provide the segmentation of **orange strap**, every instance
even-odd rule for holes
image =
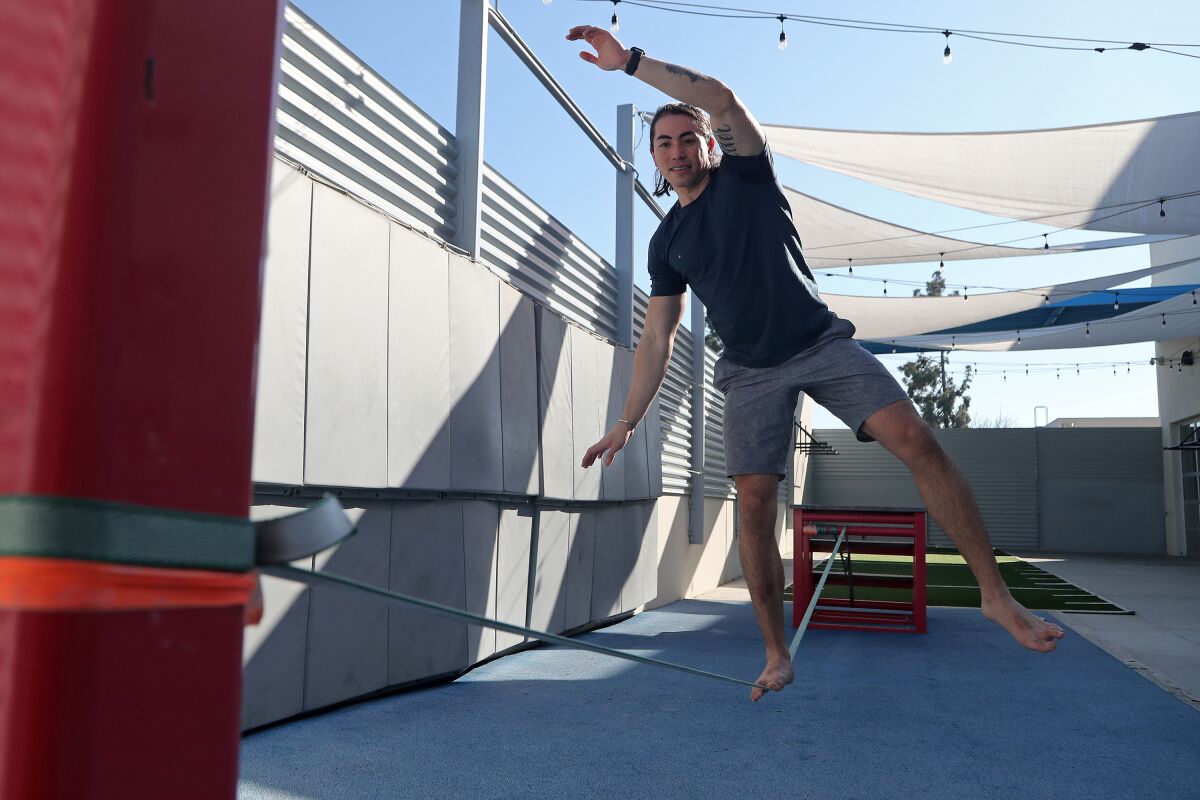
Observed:
[[[33,611],[103,611],[240,606],[247,607],[247,623],[257,622],[254,599],[257,595],[257,614],[261,616],[261,595],[257,593],[258,572],[227,572],[139,567],[90,561],[26,557],[0,557],[0,608]]]

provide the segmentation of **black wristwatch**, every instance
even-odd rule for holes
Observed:
[[[631,54],[624,68],[625,73],[632,76],[636,71],[640,63],[641,58],[646,52],[642,49],[637,47],[633,47],[629,49]]]

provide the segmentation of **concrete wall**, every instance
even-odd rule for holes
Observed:
[[[1156,370],[1161,427],[1161,446],[1168,447],[1179,443],[1180,424],[1200,417],[1200,366],[1194,365],[1181,370],[1162,368]],[[1161,457],[1164,476],[1165,547],[1168,554],[1200,557],[1200,534],[1194,534],[1190,543],[1186,534],[1182,510],[1181,457],[1178,451],[1163,451]],[[1184,239],[1150,245],[1151,265],[1162,265],[1200,256],[1200,237],[1189,237]],[[1190,351],[1195,358],[1200,358],[1200,323],[1195,337],[1155,342],[1156,358],[1178,361],[1183,351]],[[1153,285],[1200,284],[1200,263],[1194,263],[1157,274],[1152,279]]]

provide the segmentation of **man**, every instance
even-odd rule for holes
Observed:
[[[650,147],[659,174],[656,195],[674,191],[679,197],[650,241],[648,262],[652,288],[643,334],[636,351],[633,380],[621,419],[581,460],[585,469],[602,457],[607,466],[627,442],[661,385],[683,311],[685,287],[691,284],[726,347],[713,380],[726,396],[724,437],[727,469],[738,490],[740,560],[766,646],[766,666],[756,682],[778,692],[794,680],[783,620],[783,567],[774,535],[778,482],[783,476],[796,400],[801,390],[838,416],[864,441],[876,440],[908,466],[929,512],[950,535],[981,586],[983,616],[1003,626],[1023,647],[1044,652],[1053,650],[1064,632],[1017,604],[1001,578],[978,507],[964,479],[886,368],[850,338],[855,327],[827,310],[801,254],[799,239],[762,130],[733,92],[717,80],[626,48],[605,29],[578,25],[565,38],[585,41],[596,53],[580,52],[581,58],[605,71],[623,70],[682,102],[660,108],[651,126]],[[750,697],[756,702],[764,692],[755,688]],[[719,141],[723,155],[718,164],[715,147]]]

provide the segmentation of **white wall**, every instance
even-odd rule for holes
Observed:
[[[1179,424],[1200,417],[1200,367],[1193,365],[1180,371],[1176,368],[1158,368],[1156,372],[1163,445],[1168,447],[1179,443]],[[1187,552],[1182,518],[1180,460],[1179,451],[1163,451],[1166,552],[1171,555],[1200,555]],[[1156,266],[1189,258],[1200,258],[1200,235],[1183,239],[1150,245],[1151,264]],[[1200,311],[1197,311],[1196,335],[1188,338],[1155,342],[1156,358],[1167,359],[1177,362],[1183,351],[1191,351],[1194,357],[1200,357]],[[1154,286],[1200,283],[1200,261],[1157,274],[1151,279]]]

